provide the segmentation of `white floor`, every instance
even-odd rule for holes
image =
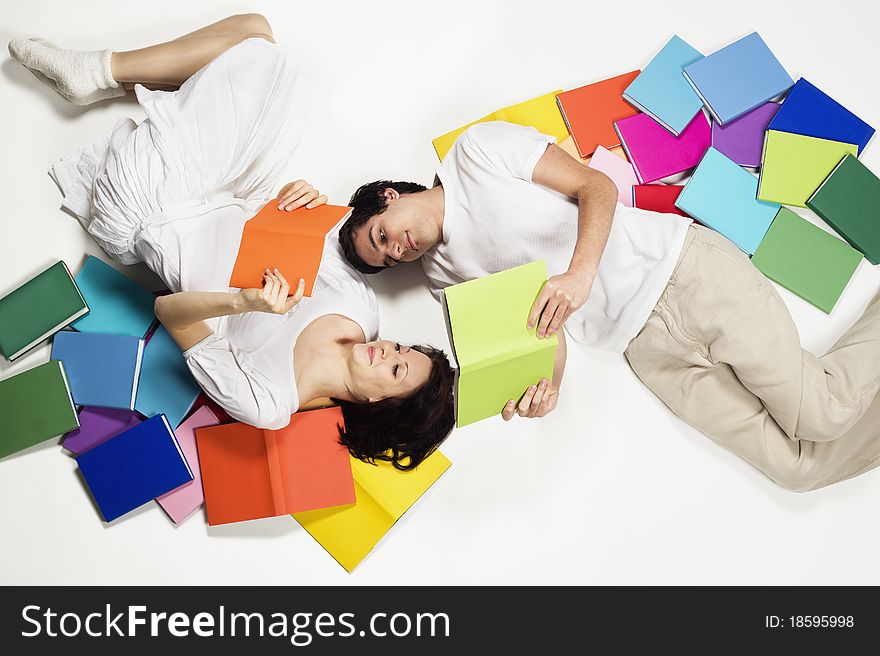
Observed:
[[[789,493],[675,418],[635,377],[622,357],[571,346],[559,410],[544,420],[486,421],[455,432],[442,448],[455,464],[350,576],[289,517],[209,529],[201,513],[175,528],[158,506],[146,506],[109,528],[102,523],[75,472],[75,462],[52,440],[0,462],[0,583],[14,584],[517,584],[880,584],[879,471],[805,496]],[[803,74],[875,126],[880,125],[880,90],[872,77],[880,62],[876,41],[879,6],[871,0],[786,3],[747,0],[731,4],[631,0],[625,3],[480,1],[430,3],[326,0],[322,2],[70,2],[0,0],[0,41],[36,33],[67,47],[129,49],[172,38],[232,13],[259,11],[271,19],[277,39],[312,68],[316,82],[308,137],[290,165],[289,178],[305,177],[342,205],[359,183],[385,177],[431,183],[436,159],[430,139],[499,107],[559,88],[571,88],[643,66],[674,32],[706,54],[757,28],[795,79]],[[144,117],[132,98],[81,109],[66,103],[4,54],[0,69],[0,296],[55,258],[62,258],[76,271],[87,254],[103,254],[74,220],[60,209],[59,193],[46,173],[48,163],[74,147],[104,138],[118,116]],[[417,264],[374,278],[382,309],[383,334],[402,340],[447,344],[442,318]],[[827,349],[860,312],[880,284],[880,269],[863,265],[830,318],[785,292],[806,347],[818,354]],[[0,358],[0,378],[46,361],[47,345],[12,365]],[[161,283],[141,264],[123,272],[156,290]],[[862,160],[880,172],[880,148],[874,139]]]

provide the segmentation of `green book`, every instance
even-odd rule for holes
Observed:
[[[856,155],[859,150],[857,145],[772,130],[768,130],[765,137],[757,195],[757,199],[789,205],[805,207],[807,200],[839,162],[848,154]]]
[[[852,248],[848,244],[818,227],[782,206],[752,258],[753,264],[766,276],[826,313],[830,314],[862,259],[861,253]]]
[[[880,179],[854,156],[846,156],[824,182],[807,201],[808,207],[829,224],[856,249],[862,252],[873,265],[880,264],[880,188]]]
[[[546,266],[542,260],[446,288],[444,292],[446,314],[454,352],[459,365],[456,390],[457,426],[463,426],[499,414],[510,399],[519,400],[528,387],[543,378],[552,379],[555,351],[558,343],[556,335],[549,339],[537,339],[535,329],[527,330],[527,321],[530,309],[547,279]]]
[[[54,360],[0,381],[0,459],[51,438],[79,428],[79,422],[69,389],[62,362]]]
[[[58,261],[0,299],[0,350],[11,362],[78,318],[88,313],[89,309],[64,261]]]

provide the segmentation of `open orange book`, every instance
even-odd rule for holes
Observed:
[[[332,407],[293,414],[289,426],[279,430],[264,430],[242,423],[229,424],[196,429],[196,436],[209,526],[270,517],[354,503],[356,499],[348,450],[339,443],[339,426],[344,425],[341,408]]]
[[[262,288],[265,269],[278,269],[290,284],[290,295],[294,294],[299,278],[305,279],[305,296],[311,295],[323,253],[326,234],[338,223],[349,215],[351,208],[345,206],[323,205],[311,209],[299,208],[291,212],[278,209],[277,200],[272,200],[245,224],[239,249],[229,284],[237,288]]]

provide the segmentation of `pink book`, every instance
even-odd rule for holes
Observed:
[[[203,406],[194,412],[173,431],[193,474],[193,480],[157,498],[158,502],[175,523],[181,523],[204,503],[204,497],[195,437],[195,429],[216,425],[220,423],[215,414],[207,407]]]
[[[587,166],[603,173],[612,179],[618,188],[619,196],[618,201],[628,207],[633,207],[632,198],[632,186],[638,184],[635,173],[631,164],[599,144]]]
[[[686,171],[696,166],[711,145],[711,127],[705,115],[701,110],[677,138],[647,114],[640,114],[615,122],[615,128],[640,184],[645,184]]]

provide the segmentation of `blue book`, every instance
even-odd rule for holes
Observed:
[[[649,115],[674,135],[678,136],[702,108],[702,101],[683,76],[683,68],[703,58],[702,54],[675,34],[624,91],[623,98],[641,111]]]
[[[834,141],[857,144],[859,155],[875,132],[874,128],[802,77],[797,81],[767,129],[797,134]]]
[[[78,405],[134,410],[135,398],[139,380],[145,341],[136,337],[124,335],[108,335],[63,331],[56,334],[53,341],[51,359],[63,361],[74,403]]]
[[[191,408],[200,393],[201,389],[190,373],[180,350],[163,326],[159,325],[145,347],[140,381],[134,409],[143,415],[149,417],[161,413],[166,415],[168,421],[173,427],[177,427]]]
[[[143,337],[154,320],[154,294],[140,286],[112,267],[96,257],[90,256],[75,277],[76,283],[89,306],[90,313],[74,322],[71,326],[79,331],[93,333],[105,333]]]
[[[749,35],[684,68],[684,75],[699,95],[715,120],[722,125],[737,118],[785,92],[795,83],[756,31]]]
[[[754,253],[770,226],[781,205],[756,199],[758,179],[714,148],[710,147],[675,202],[675,206],[728,238],[749,255]]]
[[[97,446],[76,458],[79,469],[106,522],[110,522],[138,507],[192,480],[193,474],[184,456],[167,419],[162,415],[157,415]]]

